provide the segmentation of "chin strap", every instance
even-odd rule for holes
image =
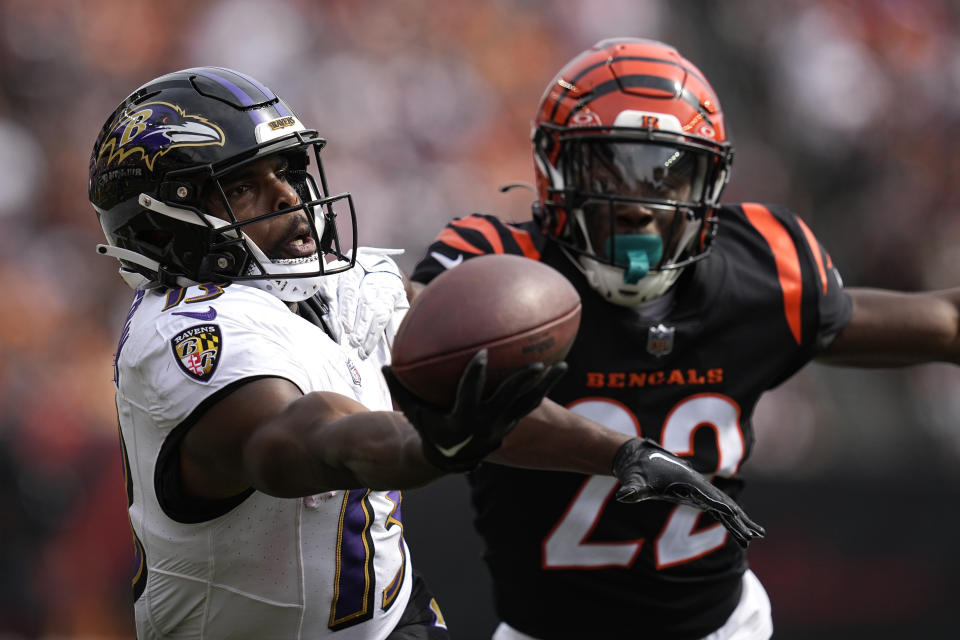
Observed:
[[[133,263],[144,267],[150,271],[159,275],[163,271],[160,263],[134,251],[110,245],[98,244],[96,250],[98,254]],[[120,275],[129,286],[134,289],[143,289],[153,281],[142,274],[132,271],[121,266]],[[186,287],[193,286],[194,282],[181,276],[172,277],[177,286]]]

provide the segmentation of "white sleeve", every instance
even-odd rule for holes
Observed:
[[[259,377],[280,377],[290,380],[305,393],[312,389],[310,375],[298,355],[300,351],[292,340],[293,333],[285,330],[287,323],[303,321],[285,309],[274,309],[260,305],[230,304],[226,296],[217,303],[217,317],[208,321],[168,314],[156,318],[154,337],[139,364],[140,376],[153,391],[150,411],[174,424],[179,424],[207,399],[224,389],[241,381]]]

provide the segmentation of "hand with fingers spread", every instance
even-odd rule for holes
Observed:
[[[616,493],[616,499],[621,502],[637,502],[650,499],[661,500],[695,507],[704,511],[721,522],[743,548],[751,541],[764,536],[764,529],[749,518],[740,506],[728,495],[713,485],[681,459],[646,438],[634,438],[623,444],[614,457],[613,472],[622,485]]]
[[[387,348],[391,348],[393,337],[404,315],[410,306],[403,283],[403,278],[397,265],[389,256],[400,254],[403,250],[362,247],[357,250],[355,267],[339,275],[337,286],[337,295],[339,310],[339,322],[350,345],[357,348],[359,357],[365,359],[376,350],[381,341],[386,341]]]
[[[423,452],[428,461],[440,468],[453,473],[471,470],[487,455],[499,447],[505,437],[516,425],[520,419],[535,409],[567,369],[563,362],[547,367],[539,362],[512,374],[485,398],[483,392],[486,377],[487,349],[477,352],[460,378],[453,407],[448,410],[424,402],[405,388],[399,381],[389,366],[383,367],[383,372],[396,404],[420,434],[423,444]]]

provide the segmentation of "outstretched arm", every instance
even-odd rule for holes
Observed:
[[[563,363],[552,367],[533,366],[508,378],[488,397],[482,397],[487,351],[480,351],[462,376],[453,409],[441,411],[413,400],[386,368],[387,380],[404,412],[371,411],[355,400],[333,392],[302,393],[290,380],[273,377],[251,380],[211,406],[190,430],[180,445],[181,482],[191,496],[210,499],[231,497],[251,487],[277,497],[298,497],[335,489],[366,487],[374,489],[402,489],[420,486],[446,473],[470,468],[497,446],[518,420],[536,407],[564,369]],[[421,439],[423,433],[431,435],[429,442]]]
[[[622,483],[616,498],[624,503],[652,499],[669,501],[702,509],[720,521],[742,546],[764,535],[763,528],[751,520],[733,499],[717,488],[680,458],[663,449],[651,441],[622,434],[576,414],[545,397],[535,409],[519,420],[518,425],[505,435],[499,447],[487,446],[484,450],[486,460],[511,466],[577,472],[593,475],[613,475]],[[422,403],[393,381],[395,401],[402,397],[407,410],[416,411]],[[425,451],[432,451],[432,435],[421,430]],[[460,467],[466,469],[479,462],[481,456],[473,456]],[[425,285],[413,282],[414,297]],[[392,376],[388,366],[384,372],[389,383]]]
[[[505,439],[501,447],[488,456],[487,460],[509,466],[577,472],[592,475],[610,475],[615,452],[631,437],[579,416],[549,399],[545,399],[536,409],[520,421],[518,425]]]
[[[229,497],[252,487],[262,492],[279,497],[294,497],[314,494],[329,490],[360,487],[399,489],[421,486],[444,473],[423,458],[419,436],[400,413],[370,411],[358,402],[336,393],[316,392],[304,395],[287,379],[263,378],[245,384],[210,408],[191,429],[180,446],[181,478],[185,490],[193,496],[210,499]]]
[[[852,318],[827,349],[817,357],[818,361],[833,365],[863,367],[884,367],[901,366],[936,361],[960,363],[960,289],[915,293],[903,293],[877,289],[847,288],[853,303]]]
[[[613,475],[622,483],[615,497],[622,502],[636,502],[646,500],[662,500],[692,506],[703,510],[722,522],[742,547],[765,534],[763,528],[751,520],[734,500],[689,466],[685,460],[674,455],[648,439],[628,436],[586,419],[549,400],[544,400],[538,408],[521,420],[516,428],[508,435],[499,449],[488,456],[487,460],[515,466],[573,471],[597,475]]]

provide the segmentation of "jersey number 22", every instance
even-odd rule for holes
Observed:
[[[592,542],[588,540],[617,485],[617,479],[607,476],[592,476],[585,481],[563,515],[543,542],[543,568],[548,569],[595,569],[609,567],[630,567],[644,542],[643,538],[613,542]],[[733,400],[722,394],[706,393],[692,396],[681,401],[670,413],[664,423],[661,438],[661,445],[676,455],[692,456],[693,433],[700,427],[713,428],[720,463],[714,474],[729,478],[737,471],[745,452],[743,436],[739,426],[740,409]],[[662,569],[699,558],[723,546],[727,532],[719,522],[699,530],[697,526],[702,510],[679,504],[674,507],[653,544],[656,567]],[[572,403],[568,408],[573,412],[625,434],[638,436],[641,432],[637,417],[625,406],[611,399],[591,398]]]

